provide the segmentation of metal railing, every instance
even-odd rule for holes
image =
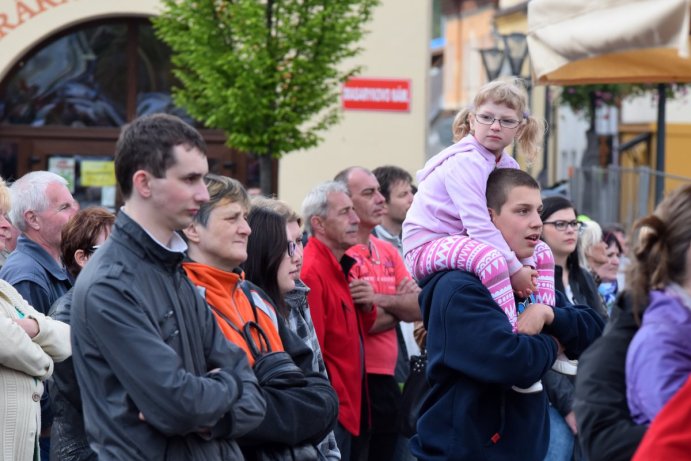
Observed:
[[[576,169],[568,184],[568,190],[569,196],[581,214],[585,214],[603,225],[617,222],[629,227],[639,218],[651,214],[656,204],[656,192],[658,185],[667,193],[687,184],[691,184],[691,178],[662,173],[645,166],[633,168],[627,168],[611,165],[606,168],[598,167],[584,167]]]

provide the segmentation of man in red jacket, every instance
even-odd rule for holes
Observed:
[[[355,261],[344,253],[357,242],[359,220],[345,184],[329,181],[318,186],[309,193],[303,202],[302,208],[307,230],[311,236],[305,248],[302,278],[311,291],[308,296],[313,322],[322,351],[329,378],[339,397],[339,413],[337,426],[334,430],[342,461],[357,460],[364,447],[362,433],[368,429],[369,417],[364,377],[365,373],[363,332],[369,331],[374,322],[376,314],[371,305],[354,305],[350,292],[353,287],[368,282],[361,280],[348,283],[347,274]]]

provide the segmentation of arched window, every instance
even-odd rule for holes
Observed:
[[[234,177],[251,187],[255,181],[255,160],[224,147],[225,138],[219,130],[208,130],[172,102],[171,91],[176,82],[172,70],[169,47],[156,38],[152,25],[146,18],[116,18],[82,24],[52,36],[37,46],[19,61],[0,85],[0,175],[11,180],[32,170],[53,169],[66,176],[73,175],[75,196],[79,199],[109,205],[115,195],[112,191],[89,185],[95,176],[86,176],[83,172],[95,167],[94,161],[111,161],[115,143],[121,126],[141,115],[163,112],[175,114],[200,129],[209,146],[208,157],[211,171]]]

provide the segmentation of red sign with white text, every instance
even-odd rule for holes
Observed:
[[[348,80],[343,86],[341,95],[342,105],[345,110],[372,110],[395,111],[410,111],[411,92],[410,85],[410,80],[394,79],[378,79],[354,78]]]

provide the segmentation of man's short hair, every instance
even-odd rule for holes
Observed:
[[[174,146],[181,145],[188,149],[196,148],[206,155],[206,143],[197,130],[179,118],[172,115],[159,113],[140,117],[124,126],[116,144],[115,153],[115,175],[122,194],[125,199],[129,198],[132,192],[133,185],[132,180],[134,173],[139,170],[144,170],[159,178],[164,177],[166,170],[173,166],[176,161],[173,151]]]
[[[199,211],[194,217],[194,221],[199,223],[206,228],[211,213],[216,207],[231,203],[240,203],[240,205],[249,210],[250,206],[250,200],[247,192],[243,185],[238,181],[229,177],[215,174],[208,174],[205,179],[205,183],[209,194],[209,200],[201,205]]]
[[[538,190],[540,189],[539,185],[535,179],[527,173],[519,169],[507,168],[500,168],[494,170],[488,177],[486,193],[487,207],[500,214],[502,206],[506,203],[510,193],[514,188],[522,186]]]
[[[81,267],[75,259],[75,252],[80,249],[88,255],[92,254],[94,250],[93,248],[102,232],[106,231],[109,232],[115,221],[115,215],[106,209],[101,207],[89,207],[81,210],[70,219],[62,229],[61,238],[61,255],[63,263],[71,275],[75,277],[80,273]]]
[[[309,192],[303,201],[302,206],[302,213],[305,224],[305,230],[309,235],[313,235],[313,230],[311,224],[311,218],[314,216],[325,217],[328,211],[328,198],[329,194],[340,192],[344,193],[350,196],[349,190],[344,182],[335,180],[321,183]]]
[[[396,166],[388,165],[375,168],[372,172],[378,180],[380,187],[380,191],[384,197],[388,204],[390,200],[391,187],[399,182],[404,182],[412,185],[413,179],[411,175],[405,170]]]
[[[334,181],[342,182],[347,185],[349,177],[354,170],[360,170],[368,174],[372,175],[373,173],[369,169],[359,166],[352,166],[342,170],[334,176]]]
[[[299,214],[292,209],[286,202],[278,199],[261,196],[254,196],[250,201],[252,209],[262,208],[263,209],[267,209],[278,214],[286,220],[286,223],[296,222],[301,228],[302,224],[302,219]]]
[[[40,212],[45,210],[50,206],[50,202],[46,194],[46,189],[50,184],[55,183],[67,186],[68,182],[62,177],[54,173],[47,171],[35,171],[27,174],[18,179],[10,186],[11,202],[12,205],[9,211],[9,219],[16,228],[22,232],[26,230],[27,226],[24,218],[26,211],[32,210],[36,212]]]

